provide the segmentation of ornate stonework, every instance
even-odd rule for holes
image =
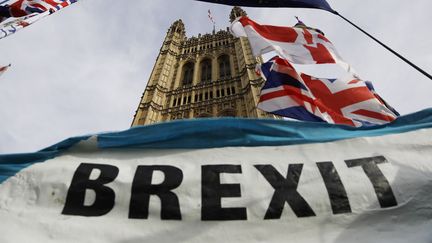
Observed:
[[[249,43],[246,38],[235,38],[228,30],[222,30],[208,34],[187,38],[182,20],[177,20],[169,28],[133,121],[132,126],[150,124],[170,120],[203,117],[220,117],[224,116],[261,118],[273,116],[255,108],[258,102],[260,89],[263,85],[263,81],[255,72],[256,63],[263,61],[253,57]],[[234,7],[229,18],[247,14],[240,8]]]
[[[237,6],[234,6],[230,14],[230,21],[231,23],[237,18],[241,16],[247,16],[246,12],[244,10]]]

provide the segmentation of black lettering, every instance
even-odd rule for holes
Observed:
[[[348,167],[354,167],[361,166],[371,182],[373,186],[379,202],[382,208],[392,207],[398,205],[396,199],[394,195],[391,187],[388,181],[380,169],[379,170],[378,164],[384,163],[388,162],[385,157],[381,156],[374,157],[364,158],[349,160],[345,161]]]
[[[151,195],[156,195],[160,198],[161,204],[161,219],[168,220],[181,220],[181,215],[178,197],[171,190],[175,189],[182,183],[183,177],[183,172],[178,168],[171,166],[138,166],[133,181],[131,193],[131,198],[129,212],[129,218],[140,219],[147,219],[149,211],[149,203]],[[165,177],[164,181],[160,184],[155,185],[151,184],[154,171],[162,171]]]
[[[329,196],[333,214],[337,214],[350,213],[352,212],[345,188],[343,184],[337,171],[332,162],[318,162],[317,165],[323,179]]]
[[[202,221],[219,220],[246,220],[247,218],[246,208],[222,208],[221,203],[221,197],[241,197],[241,190],[239,184],[220,184],[220,173],[241,173],[242,171],[240,165],[203,165],[202,168]]]
[[[306,217],[315,216],[314,212],[307,202],[305,200],[297,191],[298,182],[303,168],[303,164],[290,164],[288,170],[286,179],[271,165],[255,165],[255,166],[275,190],[268,209],[265,215],[264,219],[280,219],[286,201],[294,212],[297,217]]]
[[[81,163],[74,174],[71,184],[68,191],[64,208],[62,214],[66,215],[87,216],[101,216],[107,214],[114,207],[115,197],[115,192],[110,188],[104,185],[115,180],[119,172],[118,168],[114,166],[101,164],[93,164]],[[92,189],[95,193],[95,202],[91,205],[84,205],[86,189]],[[100,170],[100,176],[94,180],[90,180],[90,176],[93,170]]]

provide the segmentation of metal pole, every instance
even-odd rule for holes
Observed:
[[[362,29],[340,14],[337,12],[334,13],[356,28],[378,43],[386,49],[398,57],[421,73],[427,77],[432,80],[432,76],[428,73],[398,53],[380,41]]]

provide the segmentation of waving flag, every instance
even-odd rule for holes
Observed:
[[[214,3],[229,5],[234,6],[258,7],[277,7],[300,8],[313,8],[325,10],[334,13],[336,13],[325,0],[259,0],[261,1],[253,0],[197,0],[200,1]]]
[[[208,17],[210,21],[214,24],[215,24],[215,22],[210,10],[208,10]]]
[[[294,68],[285,60],[279,57],[276,57],[261,66],[261,74],[266,80],[266,84],[262,89],[258,108],[271,113],[300,120],[308,121],[325,122],[336,124],[343,124],[353,126],[365,126],[383,124],[395,120],[398,115],[392,108],[387,107],[385,103],[378,99],[365,82],[349,74],[345,77],[338,79],[331,79],[317,78],[304,74],[298,74]]]
[[[276,51],[279,55],[293,63],[298,64],[319,64],[338,63],[343,65],[348,69],[349,65],[342,60],[332,43],[321,33],[311,28],[282,27],[278,26],[261,25],[248,18],[246,15],[233,22],[231,29],[234,35],[238,37],[248,37],[253,53],[256,57],[272,51]]]
[[[28,26],[37,21],[53,13],[74,3],[79,0],[14,0],[10,0],[2,3],[6,3],[6,5],[0,7],[0,39],[4,38],[15,33],[17,31]]]
[[[8,71],[7,70],[11,65],[10,63],[9,65],[0,67],[0,77],[4,72]]]

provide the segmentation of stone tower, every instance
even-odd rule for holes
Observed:
[[[188,38],[185,32],[185,27],[182,20],[177,20],[169,28],[133,121],[132,126],[143,125],[172,120],[205,117],[224,117],[222,116],[261,118],[274,116],[266,113],[256,108],[259,98],[259,93],[264,81],[255,72],[256,63],[263,61],[256,58],[252,54],[249,42],[246,38],[235,38],[228,29]],[[231,22],[237,17],[247,14],[240,8],[234,7],[230,15]]]

